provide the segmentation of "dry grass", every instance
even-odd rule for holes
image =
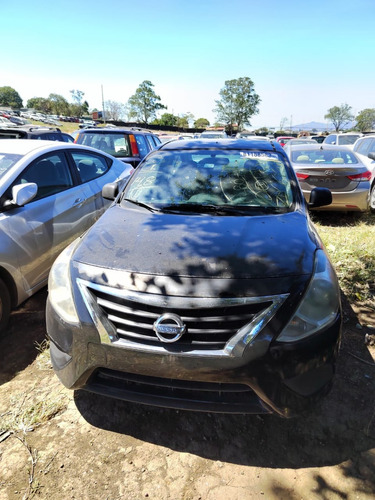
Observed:
[[[359,304],[374,310],[375,316],[375,215],[369,214],[358,216],[354,214],[320,213],[312,216],[313,221],[324,243],[336,270],[342,290],[352,304]]]

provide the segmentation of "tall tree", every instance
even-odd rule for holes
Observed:
[[[9,86],[2,86],[4,87],[0,87],[0,106],[8,106],[14,109],[17,109],[22,108],[23,104],[22,100],[20,96],[16,90]]]
[[[197,128],[202,128],[204,129],[211,124],[210,123],[206,118],[198,118],[194,123],[194,127]]]
[[[129,98],[128,103],[130,116],[146,124],[151,120],[156,117],[156,111],[162,109],[167,109],[161,102],[160,96],[155,93],[153,89],[154,86],[151,81],[145,80],[139,86],[136,90],[135,94]]]
[[[51,93],[48,97],[49,102],[50,100],[51,110],[52,112],[57,115],[69,115],[70,113],[69,104],[66,99],[62,96],[58,94]]]
[[[366,132],[374,130],[375,126],[375,109],[373,108],[368,108],[363,110],[358,114],[356,118],[357,126],[358,130],[362,132]]]
[[[327,113],[324,117],[325,119],[330,121],[334,126],[336,131],[340,131],[338,130],[354,119],[354,115],[351,112],[352,107],[345,103],[340,106],[335,106],[329,109]]]
[[[216,107],[213,111],[217,113],[218,120],[224,122],[229,128],[231,134],[233,130],[233,125],[237,125],[238,130],[241,130],[245,124],[250,124],[250,118],[259,112],[258,105],[261,100],[259,96],[255,91],[253,81],[248,77],[241,77],[241,78],[225,81],[225,85],[220,92],[220,100],[215,101]]]

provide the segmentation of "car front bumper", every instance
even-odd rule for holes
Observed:
[[[208,353],[202,357],[187,352],[179,353],[167,348],[163,352],[105,343],[101,341],[94,324],[86,323],[71,325],[63,322],[48,299],[47,304],[47,331],[51,341],[50,348],[52,362],[56,373],[63,384],[70,389],[82,389],[119,399],[172,408],[228,413],[277,413],[285,417],[289,417],[311,408],[331,388],[341,332],[341,310],[331,326],[306,339],[297,342],[285,343],[274,341],[268,326],[252,342],[243,354],[224,358]]]

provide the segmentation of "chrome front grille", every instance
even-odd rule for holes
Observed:
[[[132,301],[110,295],[101,291],[91,290],[103,313],[114,326],[119,338],[145,343],[160,343],[153,329],[154,322],[164,313],[174,313],[180,316],[187,328],[186,332],[178,342],[179,346],[185,345],[199,348],[203,347],[219,349],[223,347],[230,338],[234,336],[239,329],[252,321],[257,314],[270,305],[270,302],[253,304],[233,305],[222,307],[198,308],[194,309],[188,308],[159,307],[143,303],[136,304]]]
[[[240,353],[273,316],[287,296],[217,298],[179,297],[123,290],[78,279],[77,281],[88,310],[100,334],[103,343],[120,341],[140,347],[160,347],[173,351],[225,351],[228,356],[240,347]],[[153,328],[155,321],[167,312],[178,315],[186,326],[186,330],[180,339],[173,343],[167,345],[158,338]]]

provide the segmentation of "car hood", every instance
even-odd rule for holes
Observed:
[[[124,208],[114,204],[85,235],[76,249],[73,258],[75,262],[103,268],[142,274],[173,277],[206,278],[268,278],[311,274],[313,266],[313,257],[318,243],[303,211],[276,215],[252,216],[223,216],[152,213],[142,208]]]

